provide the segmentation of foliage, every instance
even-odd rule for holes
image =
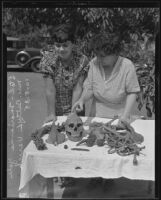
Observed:
[[[121,32],[125,39],[131,33],[135,33],[139,34],[146,33],[150,33],[154,35],[157,25],[159,22],[159,10],[156,8],[5,8],[3,11],[3,25],[6,32],[13,35],[27,34],[32,31],[33,32],[37,27],[42,30],[45,24],[47,27],[53,26],[57,24],[66,22],[71,21],[76,27],[76,34],[80,36],[90,37],[94,33],[103,29],[112,32]]]
[[[69,7],[67,8],[4,8],[3,13],[3,30],[7,35],[20,37],[28,39],[29,45],[43,47],[50,41],[50,34],[49,29],[54,26],[60,23],[69,22],[73,23],[76,29],[77,41],[77,45],[85,54],[91,58],[93,57],[93,52],[89,52],[88,45],[88,41],[94,33],[101,31],[114,32],[118,33],[122,40],[123,46],[122,54],[126,57],[130,58],[135,64],[138,77],[141,89],[141,93],[137,100],[139,109],[142,109],[143,105],[145,105],[147,110],[147,114],[150,118],[155,111],[154,107],[155,91],[155,81],[154,77],[155,65],[155,49],[151,50],[147,45],[151,40],[154,44],[156,34],[159,28],[159,8],[89,8]]]
[[[122,54],[131,59],[135,65],[136,67],[136,71],[138,78],[141,91],[137,98],[138,105],[138,109],[141,110],[144,105],[147,111],[147,116],[150,117],[155,113],[155,41],[149,41],[152,36],[148,35],[143,35],[143,39],[139,39],[136,34],[135,37],[132,34],[131,42],[127,44],[126,42],[124,45],[124,52],[122,52]]]

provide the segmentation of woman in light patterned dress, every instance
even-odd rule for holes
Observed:
[[[73,109],[77,108],[78,110],[82,109],[84,103],[92,97],[94,99],[92,107],[93,115],[97,117],[113,118],[116,114],[120,117],[120,121],[123,120],[130,122],[131,113],[133,108],[136,101],[136,97],[138,92],[140,92],[140,88],[135,70],[134,64],[127,58],[120,56],[121,46],[121,42],[119,38],[114,34],[108,34],[103,33],[95,35],[91,41],[91,47],[96,55],[90,62],[90,66],[88,76],[84,82],[83,88],[83,92],[80,98],[73,107]]]

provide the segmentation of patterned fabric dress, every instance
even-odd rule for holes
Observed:
[[[75,50],[73,50],[73,55],[71,60],[69,64],[64,66],[62,61],[61,63],[61,59],[57,54],[54,48],[55,47],[51,47],[47,50],[42,52],[43,56],[41,60],[40,65],[41,70],[44,74],[44,77],[47,77],[52,79],[54,83],[56,90],[56,115],[59,116],[63,115],[67,115],[71,112],[72,102],[72,98],[73,90],[78,81],[79,77],[83,76],[85,78],[87,74],[89,67],[88,62],[89,64],[87,57],[79,52]]]

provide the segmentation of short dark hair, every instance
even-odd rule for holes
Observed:
[[[53,38],[55,42],[61,42],[61,43],[66,41],[68,40],[72,42],[75,42],[75,28],[71,25],[73,24],[66,23],[68,24],[62,24],[58,25],[55,27],[50,29],[50,34],[52,38],[52,40]],[[64,39],[62,36],[62,34],[65,34],[66,35]]]
[[[122,45],[121,44],[121,40],[119,36],[114,33],[108,33],[102,32],[104,33],[100,33],[93,36],[89,43],[89,49],[95,53],[97,54],[99,51],[103,51],[106,55],[114,54],[118,54],[121,50]]]

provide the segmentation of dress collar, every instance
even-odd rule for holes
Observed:
[[[105,72],[103,67],[99,64],[98,60],[96,60],[97,65],[99,68],[102,76],[105,82],[106,82],[110,81],[115,73],[117,72],[118,68],[119,65],[121,60],[121,56],[118,56],[117,60],[112,70],[110,77],[106,80],[105,77]]]

